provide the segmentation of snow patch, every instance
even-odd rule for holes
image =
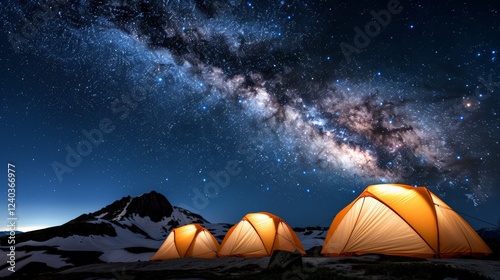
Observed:
[[[128,207],[132,200],[131,198],[122,211],[118,216],[113,219],[113,221],[119,221],[126,213]]]
[[[97,219],[100,219],[104,217],[104,216],[108,214],[108,212],[106,212],[102,214],[94,217]]]
[[[15,270],[17,271],[26,265],[30,263],[35,262],[45,263],[47,266],[52,267],[57,269],[65,266],[72,265],[64,261],[68,258],[63,258],[59,255],[47,254],[46,251],[37,251],[31,252],[17,251],[16,254],[17,259],[21,261],[16,261]],[[8,276],[12,274],[12,272],[6,269],[2,269],[0,272],[0,277],[4,277]],[[0,261],[2,264],[7,262],[7,257],[3,253]],[[22,258],[26,256],[29,256],[23,260]]]

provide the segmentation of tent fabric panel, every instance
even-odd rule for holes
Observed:
[[[231,229],[226,235],[219,251],[219,256],[236,256],[240,255],[255,256],[266,256],[268,255],[265,247],[257,233],[248,220],[242,220]]]
[[[278,228],[276,238],[271,253],[275,250],[281,250],[293,252],[297,251],[302,254],[306,254],[300,241],[293,230],[285,223],[283,221],[279,221]]]
[[[150,260],[163,260],[175,258],[179,258],[182,257],[178,254],[177,249],[175,245],[174,238],[175,233],[172,231],[162,245],[158,250],[153,256]]]
[[[436,216],[432,199],[426,187],[413,187],[405,185],[395,184],[385,184],[383,185],[374,185],[367,187],[366,191],[370,193],[391,208],[419,233],[433,249],[434,251],[438,251],[438,232],[436,224]]]
[[[252,225],[260,238],[261,238],[266,250],[267,254],[271,254],[272,252],[277,230],[276,225],[278,222],[279,218],[271,214],[265,213],[250,213],[245,216],[244,219],[247,219]]]
[[[392,255],[404,255],[406,256],[419,255],[433,256],[434,252],[425,242],[404,220],[385,205],[376,199],[371,197],[365,197],[353,206],[349,214],[344,217],[344,221],[349,215],[348,222],[339,224],[338,230],[345,226],[346,227],[339,236],[344,243],[331,247],[343,248],[339,251],[325,252],[326,253],[336,253],[342,255],[355,255],[373,253]],[[329,243],[340,241],[333,234],[333,240]]]
[[[339,215],[336,216],[332,224],[335,223],[338,225],[336,228],[331,227],[328,233],[332,236],[328,239],[325,239],[321,254],[339,254],[343,252],[344,248],[348,242],[350,236],[360,212],[365,198],[361,198],[353,202],[350,207],[343,216],[339,217]]]
[[[438,217],[438,223],[440,234],[440,253],[444,256],[458,256],[484,254],[492,254],[491,250],[482,239],[468,223],[459,215],[445,203],[440,199],[436,195],[432,194],[432,198],[436,204],[436,210]]]
[[[366,197],[358,218],[348,243],[344,251],[382,253],[380,254],[396,255],[401,253],[410,254],[433,254],[434,252],[416,232],[398,215],[391,209],[376,199],[370,197]]]
[[[348,205],[342,209],[339,213],[337,213],[332,222],[326,236],[325,235],[325,239],[324,243],[327,244],[332,237],[332,235],[336,230],[340,223],[351,208],[361,197],[364,194],[362,193],[358,198],[353,201]]]
[[[192,243],[192,245],[188,251],[186,257],[209,258],[216,258],[218,249],[217,243],[214,243],[213,237],[206,229],[199,231]]]
[[[182,226],[175,229],[173,231],[175,234],[175,245],[180,256],[184,257],[192,244],[193,240],[200,229],[201,227],[198,225],[194,224],[190,224],[188,225]]]

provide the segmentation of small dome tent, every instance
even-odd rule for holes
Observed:
[[[153,256],[150,260],[163,260],[188,257],[203,258],[215,258],[220,245],[213,235],[206,229],[200,225],[196,224],[189,224],[173,229],[157,252]]]
[[[263,256],[271,256],[274,250],[281,250],[294,252],[299,251],[304,256],[305,252],[301,243],[296,234],[289,225],[284,222],[281,218],[272,214],[263,212],[257,213],[249,213],[239,222],[231,228],[230,228],[222,242],[218,255],[219,257],[230,256],[258,257]]]
[[[434,194],[425,187],[415,187],[398,184],[370,185],[352,202],[336,215],[326,236],[321,253],[327,256],[342,256],[368,254],[380,254],[428,258],[433,257],[441,258],[467,256],[484,256],[492,253],[490,249],[465,220]]]

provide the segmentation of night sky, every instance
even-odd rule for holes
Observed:
[[[0,83],[1,174],[7,178],[7,163],[16,164],[18,226],[22,230],[62,224],[82,214],[95,211],[126,195],[135,196],[154,190],[165,195],[172,204],[199,213],[212,222],[235,223],[248,212],[268,211],[284,218],[291,226],[329,226],[334,215],[370,184],[395,183],[427,186],[458,212],[496,224],[499,219],[500,184],[500,3],[496,1],[307,1],[303,0],[269,1],[218,0],[158,1],[59,0],[34,2],[9,0],[0,7],[1,24]],[[464,216],[474,228],[493,226]],[[7,186],[0,206],[7,218]]]

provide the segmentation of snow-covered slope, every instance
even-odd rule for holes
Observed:
[[[294,230],[301,241],[303,246],[306,251],[310,249],[315,247],[322,246],[328,230],[328,228],[322,227],[308,227],[304,228],[294,228]],[[315,251],[311,254],[315,255],[319,253]]]

